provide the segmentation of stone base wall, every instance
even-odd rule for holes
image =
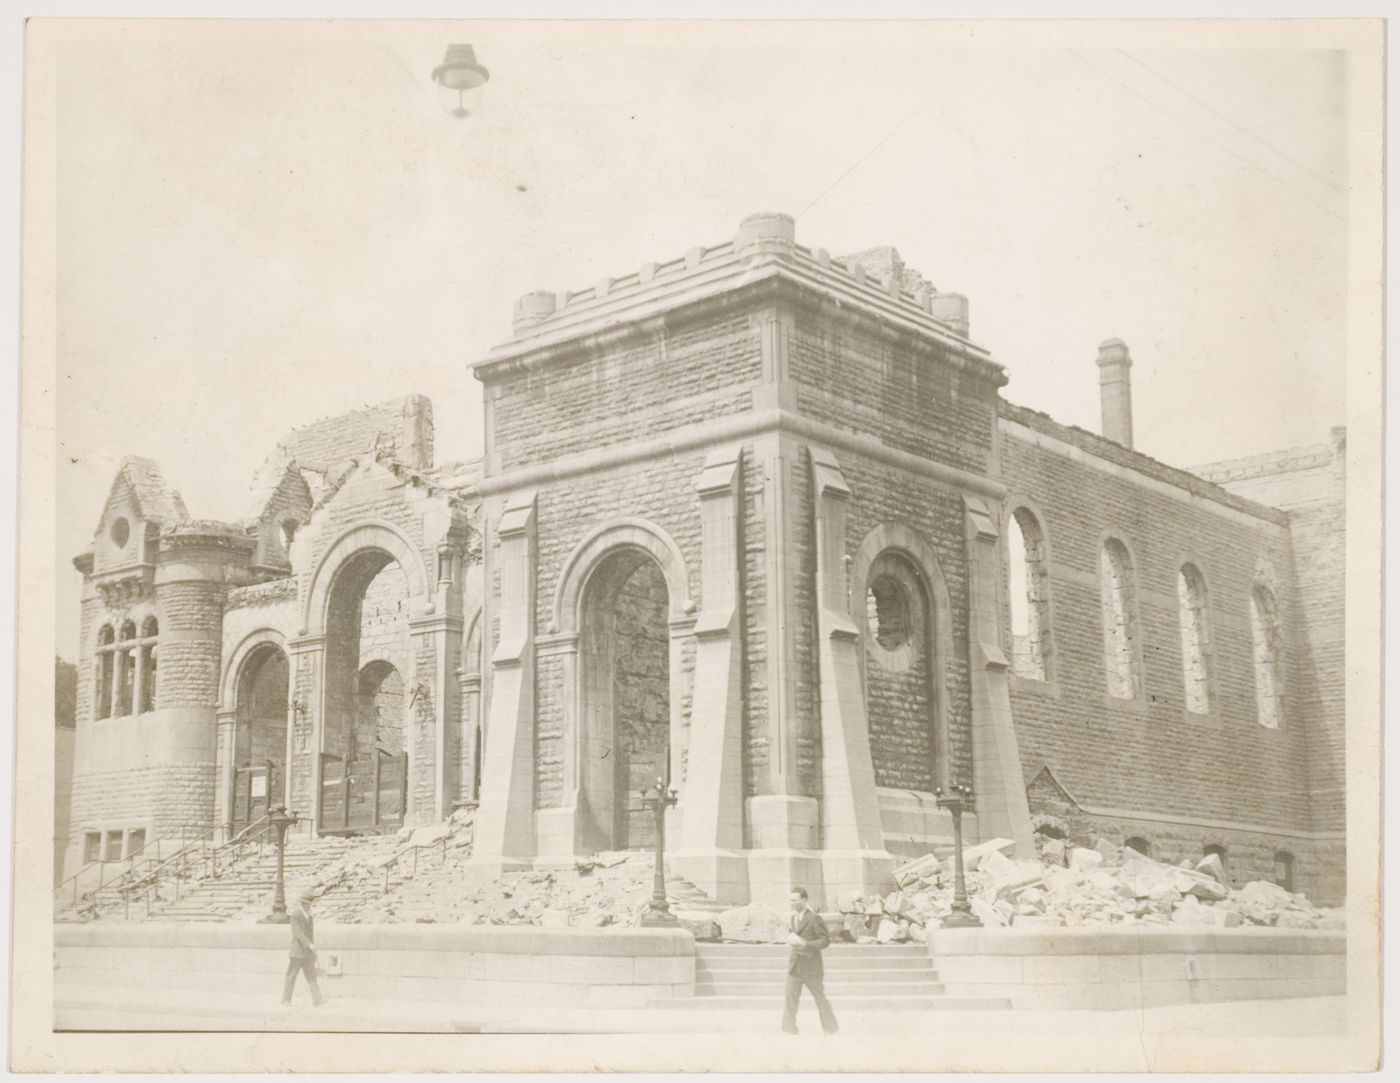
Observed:
[[[1009,997],[1014,1008],[1049,1009],[1078,1008],[1114,1010],[1156,1007],[1171,1004],[1346,994],[1346,941],[1345,932],[1256,930],[1190,931],[1127,929],[993,930],[939,930],[929,935],[928,948],[940,977],[950,995]]]
[[[696,954],[692,935],[684,930],[639,929],[610,932],[580,929],[420,927],[321,923],[316,934],[324,991],[329,997],[496,1004],[506,1001],[573,1008],[639,1008],[655,999],[693,995]],[[176,988],[199,992],[266,992],[270,1002],[280,993],[290,935],[287,926],[155,923],[136,925],[55,925],[55,986],[125,989],[135,986],[163,992]]]

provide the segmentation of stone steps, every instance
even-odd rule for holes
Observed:
[[[997,1010],[1011,1007],[1005,998],[949,997],[925,948],[912,945],[834,945],[823,953],[825,990],[836,1012],[916,1012],[936,1010]],[[785,945],[698,944],[694,996],[689,999],[657,999],[651,1004],[655,1010],[761,1011],[767,1014],[781,1010],[787,982],[788,950]]]

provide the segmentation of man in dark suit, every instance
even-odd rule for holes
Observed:
[[[296,976],[299,971],[304,974],[315,1006],[320,1006],[324,1000],[316,976],[316,949],[314,941],[314,921],[310,913],[310,905],[314,898],[313,892],[307,891],[302,893],[290,915],[290,928],[292,936],[289,961],[284,984],[282,1003],[287,1006],[291,1005]]]
[[[818,1009],[823,1031],[830,1036],[839,1030],[833,1011],[824,991],[824,971],[821,953],[830,945],[829,933],[822,918],[809,907],[807,891],[799,886],[790,893],[792,911],[787,942],[790,948],[786,989],[785,1010],[782,1027],[786,1033],[797,1033],[796,1014],[803,985],[809,989]]]

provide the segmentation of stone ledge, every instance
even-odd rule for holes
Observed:
[[[929,931],[927,948],[933,957],[960,955],[1107,955],[1267,953],[1276,954],[1346,954],[1345,931],[1252,929],[1182,931],[1162,928],[1066,928],[1054,930],[978,929],[944,929]]]
[[[322,950],[391,949],[415,949],[501,955],[631,956],[638,957],[693,956],[695,938],[685,929],[623,929],[608,931],[591,929],[425,925],[406,926],[337,924],[326,922],[318,926],[317,941]],[[127,925],[92,923],[55,926],[55,947],[142,946],[152,948],[185,947],[228,948],[285,948],[290,937],[286,926],[197,923]]]

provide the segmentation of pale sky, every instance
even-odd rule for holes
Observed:
[[[730,237],[744,214],[771,209],[798,215],[798,241],[840,254],[887,243],[939,287],[970,297],[972,337],[1010,370],[1009,399],[1098,430],[1097,343],[1118,336],[1131,346],[1137,448],[1177,466],[1321,441],[1345,416],[1347,241],[1346,62],[1338,52],[1059,45],[1026,34],[1007,48],[936,26],[781,24],[406,23],[184,24],[63,45],[58,54],[59,653],[75,656],[78,577],[68,560],[88,545],[116,466],[126,453],[154,457],[197,518],[239,515],[255,468],[288,428],[415,390],[434,399],[439,462],[480,454],[480,394],[467,366],[509,335],[512,300],[533,289],[577,289]],[[480,115],[461,122],[441,111],[428,76],[450,41],[471,41],[492,75]]]

